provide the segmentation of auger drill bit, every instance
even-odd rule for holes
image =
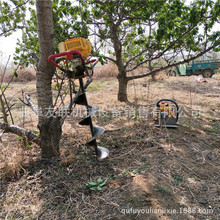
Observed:
[[[96,126],[93,126],[92,119],[91,117],[100,109],[96,106],[94,106],[88,105],[88,104],[85,91],[83,84],[83,79],[81,78],[79,78],[80,86],[82,94],[81,94],[75,104],[84,105],[86,106],[87,113],[87,117],[78,123],[81,125],[91,126],[90,127],[90,128],[92,136],[91,140],[86,144],[91,145],[95,147],[95,151],[96,155],[99,160],[105,159],[109,155],[109,151],[108,149],[97,145],[97,143],[96,139],[104,132],[104,128]]]
[[[109,150],[103,147],[97,146],[96,138],[97,138],[104,132],[104,128],[98,127],[93,125],[91,117],[97,110],[98,112],[98,107],[88,105],[82,78],[85,77],[85,71],[87,76],[91,77],[93,74],[93,68],[99,61],[96,59],[89,60],[85,62],[84,58],[89,56],[91,52],[91,45],[89,41],[85,39],[81,38],[73,38],[61,43],[62,51],[63,47],[68,48],[68,51],[62,52],[48,56],[48,60],[49,62],[65,73],[65,77],[69,79],[79,79],[82,94],[78,98],[75,104],[84,105],[86,106],[87,113],[87,117],[80,122],[81,125],[86,125],[90,126],[90,129],[92,134],[92,138],[87,144],[95,146],[95,151],[96,155],[100,160],[106,158],[109,154]],[[61,67],[58,63],[64,59],[66,64],[66,62],[75,59],[80,59],[79,64],[77,60],[77,62],[73,63],[72,70],[67,68]],[[94,63],[90,69],[92,70],[90,74],[88,70],[89,68],[88,66],[86,69],[85,65],[90,63]],[[78,44],[79,45],[83,45],[85,46],[79,48]],[[76,41],[78,43],[72,43]]]

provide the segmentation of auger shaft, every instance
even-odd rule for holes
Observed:
[[[89,122],[88,121],[92,135],[93,136],[94,136],[94,132],[92,120],[88,113],[89,113],[89,107],[88,102],[86,96],[86,94],[85,96],[84,103],[86,107],[87,113],[87,115]],[[82,94],[85,94],[85,91],[83,84],[83,80],[81,77],[79,80]],[[94,142],[95,151],[96,155],[98,155],[98,151],[96,139],[94,139],[93,144]]]

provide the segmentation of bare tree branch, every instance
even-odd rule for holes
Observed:
[[[10,107],[4,93],[2,93],[2,95],[4,99],[4,101],[7,107],[7,109],[6,114],[8,111],[11,119],[12,124],[14,124],[14,122],[13,117],[11,112],[11,108],[13,105]]]
[[[56,99],[54,103],[54,107],[56,107],[58,99],[60,96],[61,102],[63,102],[61,94],[61,90],[64,82],[64,78],[61,78],[61,81],[60,86],[58,86],[58,93],[56,97]],[[56,79],[57,85],[59,85],[58,78],[59,80],[59,78],[58,74],[54,74],[56,75]]]
[[[4,123],[0,122],[0,129],[4,130],[4,133],[12,133],[22,137],[26,137],[28,140],[33,142],[39,145],[40,144],[40,140],[38,135],[34,134],[32,131],[28,130],[25,129],[18,126],[7,124],[7,125]]]
[[[2,94],[1,93],[0,98],[1,110],[3,114],[3,119],[6,127],[8,123],[7,116],[9,115],[7,115],[5,107],[4,102],[2,98]]]
[[[37,116],[38,114],[38,109],[34,104],[30,98],[30,95],[26,94],[28,95],[25,95],[25,98],[29,107],[34,111]]]
[[[39,62],[39,58],[37,54],[33,52],[29,52],[28,55],[32,57],[37,63]]]
[[[116,63],[116,60],[112,58],[105,56],[105,58],[113,62],[114,63]]]

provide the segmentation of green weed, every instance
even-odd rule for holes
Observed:
[[[176,174],[174,174],[173,176],[172,174],[173,180],[171,180],[171,183],[176,186],[177,186],[181,183],[185,181],[184,180],[180,175]]]
[[[103,186],[107,183],[108,177],[107,179],[103,181],[101,177],[99,177],[96,181],[88,182],[87,181],[86,185],[89,189],[94,191],[99,190],[99,191],[102,190]]]
[[[148,162],[146,157],[142,157],[141,160],[142,164],[141,169],[143,170],[147,169],[151,167],[151,164]]]
[[[162,194],[164,198],[165,197],[172,195],[171,194],[169,191],[169,190],[164,187],[157,184],[156,186],[156,190]]]
[[[95,86],[91,86],[87,88],[87,91],[96,91],[106,88],[106,86],[102,86],[94,85]]]

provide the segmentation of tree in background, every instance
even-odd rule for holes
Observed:
[[[190,61],[217,47],[220,44],[219,37],[220,32],[211,32],[214,24],[219,23],[220,9],[219,1],[193,1],[193,3],[187,6],[184,1],[178,0],[169,1],[165,0],[157,1],[153,1],[149,0],[145,1],[126,0],[110,1],[91,0],[86,2],[91,4],[92,10],[86,9],[87,13],[90,14],[90,22],[96,26],[96,34],[100,40],[100,44],[104,46],[108,45],[113,47],[112,52],[115,58],[105,56],[117,65],[118,69],[118,74],[117,78],[119,83],[118,101],[127,101],[127,84],[129,80],[141,78],[149,75],[153,75],[157,72],[182,63]],[[142,65],[149,65],[149,72],[142,74],[133,76],[128,73],[134,70]],[[162,57],[166,62],[159,67],[153,68],[151,63]],[[182,55],[182,62],[174,63],[177,55]]]

